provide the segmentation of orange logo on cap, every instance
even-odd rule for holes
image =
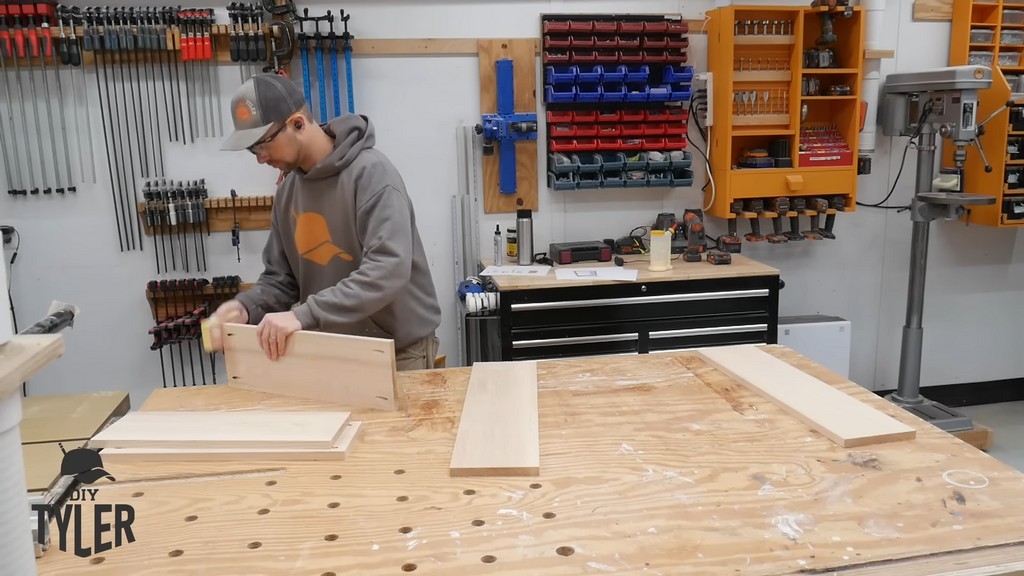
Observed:
[[[241,99],[236,105],[234,111],[234,116],[237,121],[245,123],[251,121],[256,111],[253,103],[245,99]]]

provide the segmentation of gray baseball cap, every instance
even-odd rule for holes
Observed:
[[[296,83],[286,77],[276,74],[258,74],[253,76],[242,85],[235,94],[231,102],[231,114],[235,130],[222,144],[221,150],[239,151],[244,150],[261,139],[275,123],[284,121],[293,114],[301,110],[306,104],[303,94]]]

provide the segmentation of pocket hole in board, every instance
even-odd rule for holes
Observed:
[[[258,541],[254,541],[247,544],[248,549],[257,549],[261,547],[262,543]]]
[[[567,557],[573,555],[575,551],[573,547],[567,546],[561,546],[556,549],[556,554]]]
[[[403,495],[396,497],[396,499],[395,500],[399,502],[404,502],[409,500],[409,497],[404,495]]]
[[[264,515],[269,514],[270,510],[265,508],[257,511],[257,514],[260,515]]]
[[[325,572],[320,575],[322,576],[336,576],[336,573],[334,572]]]
[[[532,489],[540,489],[542,486],[542,484],[538,483],[533,483],[528,486]]]
[[[328,534],[324,536],[324,540],[330,542],[332,542],[338,540],[339,536],[336,534]]]
[[[465,495],[474,495],[476,494],[476,490],[472,489],[467,489],[463,491],[464,496]]]
[[[144,492],[135,492],[131,494],[132,499],[133,498],[138,498],[144,496]]]
[[[343,477],[340,475],[336,475],[338,474],[330,476],[331,481],[332,480],[339,480]]]
[[[340,503],[336,502],[332,502],[327,505],[328,508],[333,509],[338,508],[340,505]]]
[[[403,469],[397,469],[392,472],[396,475],[400,475],[405,474],[405,470]]]
[[[265,482],[266,487],[267,486],[273,486],[277,484],[277,481],[275,480],[269,480]]]
[[[485,525],[485,521],[481,519],[476,519],[471,522],[472,526],[477,526],[477,527]]]
[[[184,521],[187,522],[192,522],[197,520],[199,516],[194,515],[190,515],[185,517]]]
[[[397,531],[402,534],[407,534],[411,532],[412,532],[412,528],[407,526],[403,527],[402,527]]]
[[[552,519],[556,517],[557,516],[555,513],[551,512],[546,512],[542,514],[542,517],[546,519]]]
[[[412,563],[407,563],[403,565],[402,565],[401,569],[405,572],[411,572],[416,570],[418,566],[416,564]]]
[[[98,557],[94,557],[89,560],[90,564],[100,564],[104,562],[105,558],[102,556],[96,556]]]
[[[183,555],[184,554],[183,550],[177,549],[173,550],[171,550],[168,554],[169,557],[179,557]]]
[[[482,557],[481,558],[481,562],[486,563],[492,563],[496,562],[497,558],[495,556],[491,555],[486,555]]]

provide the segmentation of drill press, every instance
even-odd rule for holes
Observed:
[[[991,171],[978,138],[984,124],[1006,109],[1006,105],[981,122],[977,122],[978,104],[978,91],[991,87],[992,73],[990,68],[983,66],[958,66],[919,72],[890,74],[884,84],[883,133],[889,136],[909,136],[917,141],[918,156],[915,195],[909,207],[913,226],[906,322],[903,331],[897,391],[888,396],[889,400],[946,431],[970,430],[974,425],[967,416],[941,404],[924,398],[920,393],[920,378],[923,334],[922,321],[930,222],[940,218],[951,220],[960,218],[968,206],[994,204],[995,197],[957,192],[932,192],[933,173],[936,147],[936,134],[951,141],[956,148],[953,155],[958,171],[962,170],[966,155],[966,147],[973,144],[981,156],[987,171]]]

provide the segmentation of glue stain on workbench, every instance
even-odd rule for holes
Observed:
[[[794,542],[799,540],[800,536],[808,529],[813,528],[813,517],[803,514],[797,514],[789,513],[783,510],[771,519],[771,524],[783,535],[788,539]]]
[[[956,487],[972,489],[979,489],[987,487],[990,483],[988,478],[978,473],[967,470],[950,470],[943,473],[942,477],[944,481]]]

